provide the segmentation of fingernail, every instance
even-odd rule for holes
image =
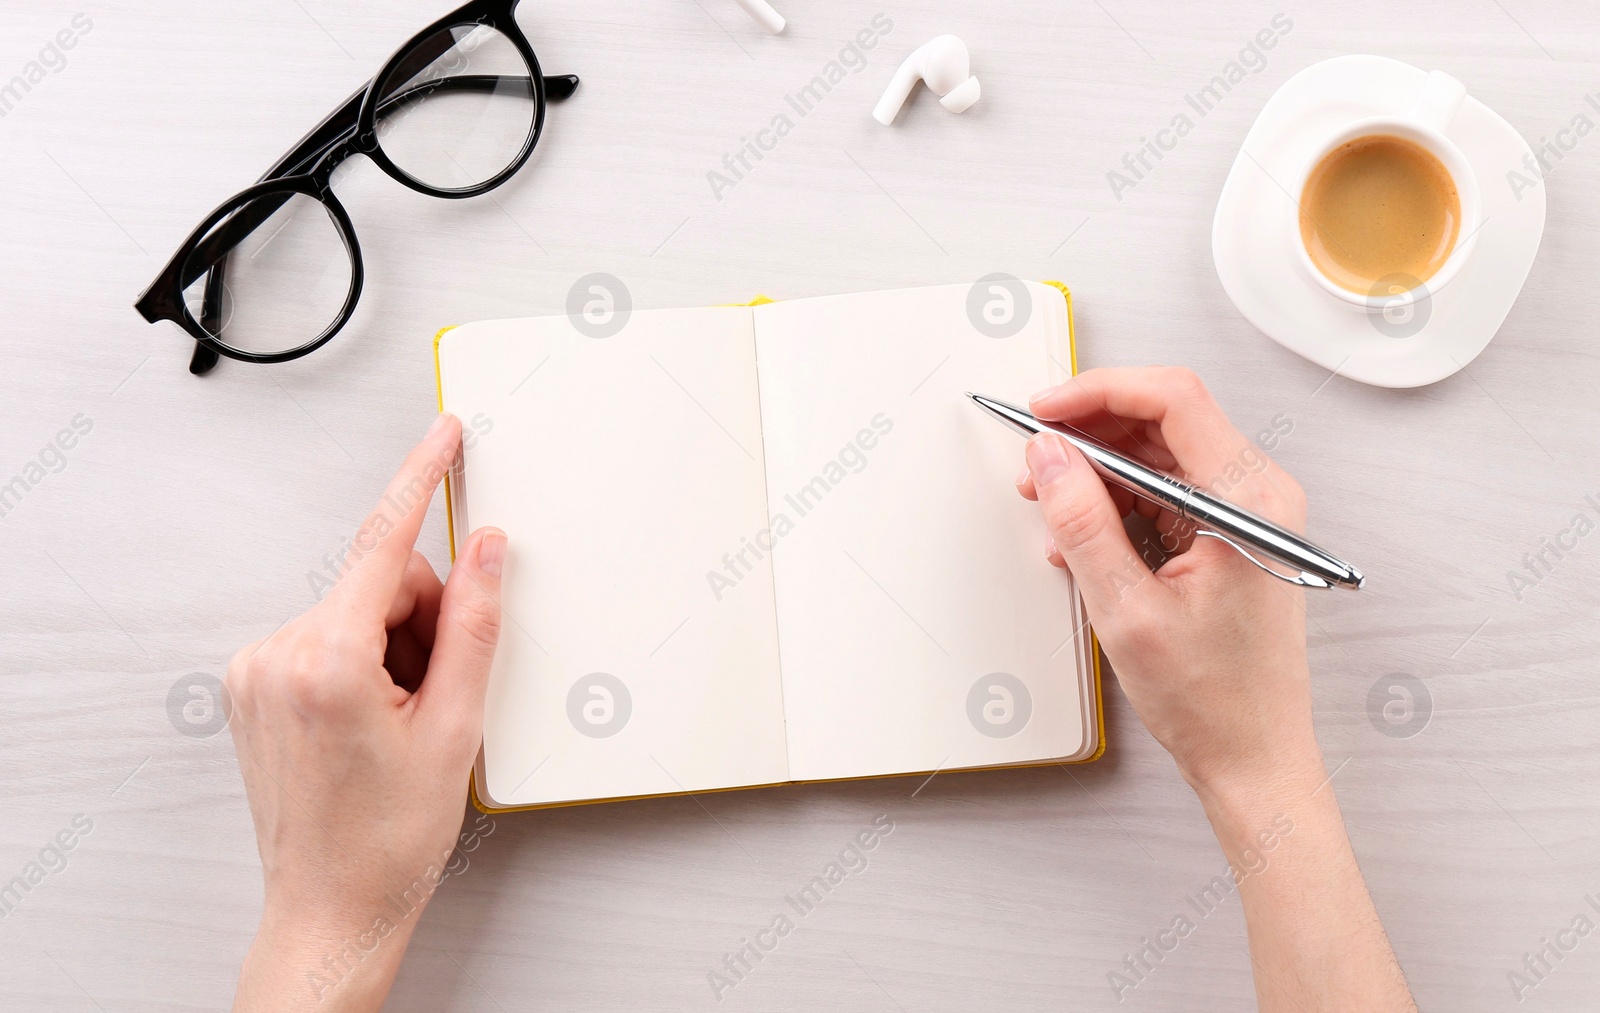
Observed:
[[[448,420],[452,417],[449,413],[441,412],[436,417],[427,433],[427,437],[431,437],[435,435],[447,424]]]
[[[1030,475],[1030,469],[1024,464],[1013,483],[1020,487],[1026,483]]]
[[[1046,532],[1044,542],[1046,559],[1050,559],[1055,552],[1057,548],[1050,533]]]
[[[1066,472],[1071,462],[1064,443],[1058,436],[1040,436],[1034,438],[1029,445],[1028,457],[1030,468],[1034,476],[1036,487],[1047,487]]]
[[[1058,388],[1058,386],[1052,386],[1037,392],[1029,397],[1030,404],[1041,400],[1054,393]]]
[[[497,530],[488,532],[481,538],[478,554],[478,563],[480,570],[490,577],[497,578],[501,577],[507,545],[507,539],[504,533]]]

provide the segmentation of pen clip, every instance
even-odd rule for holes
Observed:
[[[1327,589],[1333,585],[1319,576],[1302,571],[1296,576],[1289,576],[1278,572],[1268,566],[1239,544],[1224,535],[1208,529],[1196,528],[1195,535],[1214,538],[1228,545],[1261,570],[1280,580],[1297,586]]]

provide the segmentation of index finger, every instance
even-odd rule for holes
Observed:
[[[338,598],[345,606],[383,622],[402,583],[403,576],[435,489],[454,461],[461,440],[461,423],[452,415],[441,412],[422,441],[408,455],[375,508],[360,526],[344,560],[349,568],[329,596]]]
[[[1107,368],[1089,370],[1031,398],[1030,409],[1040,418],[1071,423],[1084,418],[1107,415],[1156,423],[1168,450],[1190,480],[1209,488],[1243,465],[1252,468],[1265,458],[1251,441],[1233,426],[1197,375],[1188,369],[1167,367]]]

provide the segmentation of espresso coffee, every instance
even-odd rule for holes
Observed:
[[[1456,244],[1461,223],[1460,197],[1449,171],[1431,152],[1411,141],[1391,135],[1373,135],[1349,141],[1326,155],[1310,173],[1300,199],[1300,235],[1313,264],[1335,285],[1363,295],[1395,293],[1428,279],[1445,264]],[[1373,292],[1380,280],[1399,275],[1405,284],[1387,284],[1385,293]]]

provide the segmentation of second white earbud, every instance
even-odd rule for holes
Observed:
[[[886,126],[890,125],[920,79],[933,91],[941,96],[940,103],[949,111],[959,113],[969,108],[979,99],[981,93],[978,79],[970,74],[970,58],[966,45],[956,36],[947,34],[936,37],[914,51],[900,66],[873,112],[874,119]]]
[[[737,0],[740,6],[764,28],[772,34],[778,34],[783,32],[786,24],[785,19],[769,4],[763,0]]]

